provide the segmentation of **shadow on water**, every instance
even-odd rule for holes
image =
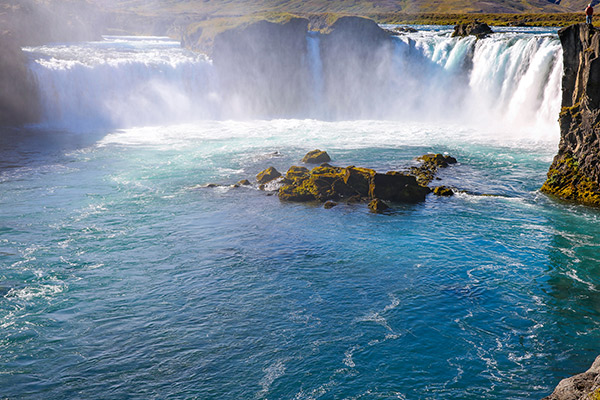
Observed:
[[[66,153],[82,149],[91,146],[104,136],[106,132],[88,133],[76,133],[61,131],[46,130],[34,127],[24,127],[18,128],[0,127],[0,174],[12,169],[33,165],[41,165],[54,162],[62,157]]]
[[[550,243],[548,257],[549,267],[543,291],[547,296],[546,306],[549,314],[548,335],[549,345],[560,349],[558,359],[550,361],[555,375],[561,379],[587,370],[600,351],[600,251],[600,227],[597,223],[600,219],[600,211],[586,207],[561,203],[562,212],[553,216],[553,234]]]

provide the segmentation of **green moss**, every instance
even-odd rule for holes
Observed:
[[[592,400],[600,400],[600,388],[598,388],[588,395],[589,399]]]
[[[598,184],[582,173],[579,166],[579,162],[569,153],[556,158],[549,170],[546,181],[541,189],[542,192],[556,196],[563,199],[574,201],[589,205],[600,206],[600,188]]]

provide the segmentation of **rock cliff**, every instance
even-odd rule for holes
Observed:
[[[595,400],[600,399],[600,356],[599,356],[588,371],[562,380],[555,389],[551,395],[542,400]]]
[[[308,29],[308,19],[292,18],[282,23],[260,21],[225,31],[215,37],[212,52],[212,57],[217,70],[224,102],[230,107],[229,113],[237,117],[245,117],[244,112],[248,115],[269,117],[292,116],[296,112],[303,112],[302,107],[307,94],[310,77],[308,69],[302,67],[305,63],[307,48],[306,36]]]
[[[563,48],[564,72],[562,87],[562,106],[559,118],[561,134],[559,149],[548,172],[548,177],[541,190],[546,193],[565,199],[596,206],[600,205],[600,38],[600,30],[583,23],[570,26],[559,31],[559,37]]]
[[[243,24],[216,34],[209,49],[217,71],[223,97],[222,102],[230,107],[229,116],[244,117],[244,114],[269,118],[285,117],[290,118],[307,115],[307,111],[324,104],[331,115],[323,115],[324,118],[333,117],[359,118],[361,110],[372,110],[383,89],[388,87],[385,71],[392,63],[386,61],[386,57],[391,57],[393,44],[390,35],[371,20],[357,17],[341,17],[320,33],[309,33],[309,19],[291,17],[282,21],[272,22],[263,20]],[[193,44],[205,42],[201,37],[189,36],[182,39],[185,45],[194,48]],[[319,85],[326,98],[320,99],[320,105],[313,96],[315,85]]]

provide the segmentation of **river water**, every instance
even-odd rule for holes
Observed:
[[[560,45],[554,32],[502,32],[485,41],[450,39],[448,31],[431,30],[397,37],[389,87],[398,90],[395,103],[383,92],[377,108],[360,110],[361,119],[335,118],[327,112],[332,96],[323,94],[318,35],[307,36],[308,62],[314,81],[313,109],[302,119],[238,118],[225,112],[211,59],[187,52],[166,38],[107,37],[103,42],[52,45],[26,49],[40,86],[46,115],[42,124],[3,132],[0,148],[0,397],[11,399],[191,399],[537,399],[549,394],[561,378],[587,369],[600,349],[600,283],[599,272],[600,214],[597,210],[553,200],[538,192],[557,147],[561,65]],[[436,183],[467,191],[449,198],[431,197],[417,205],[394,204],[389,214],[371,214],[365,204],[341,204],[327,211],[321,205],[284,203],[256,187],[228,187],[272,165],[282,172],[315,147],[328,151],[335,166],[360,165],[387,172],[415,165],[414,157],[430,152],[451,153],[460,163],[440,171]],[[426,81],[418,73],[428,67]],[[225,185],[207,189],[208,182]]]

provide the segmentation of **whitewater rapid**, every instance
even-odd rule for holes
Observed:
[[[353,87],[346,87],[338,93],[326,92],[332,85],[324,85],[324,80],[336,78],[324,76],[319,34],[311,32],[307,35],[306,62],[296,68],[307,71],[310,77],[309,94],[293,115],[281,115],[276,105],[261,109],[252,108],[254,114],[243,113],[244,103],[231,104],[219,84],[219,73],[209,57],[182,49],[178,41],[157,37],[130,37],[108,36],[101,41],[79,44],[63,44],[24,48],[31,58],[30,67],[39,85],[44,112],[43,127],[73,131],[100,128],[123,128],[188,123],[201,120],[300,118],[332,121],[349,120],[380,120],[453,123],[482,129],[557,136],[562,69],[562,51],[557,35],[550,33],[504,32],[495,34],[483,40],[472,38],[451,38],[449,30],[429,30],[395,36],[392,54],[382,54],[379,68],[369,73],[369,82],[356,81]],[[268,83],[268,77],[257,76],[258,80]]]

